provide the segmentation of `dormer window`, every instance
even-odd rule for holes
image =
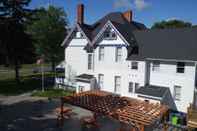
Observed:
[[[104,39],[111,40],[113,40],[117,38],[116,33],[115,32],[111,30],[108,30],[104,32]]]
[[[75,38],[79,39],[83,39],[84,37],[84,36],[81,32],[77,32]]]

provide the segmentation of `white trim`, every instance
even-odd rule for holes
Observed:
[[[147,95],[142,94],[140,93],[136,93],[138,97],[144,98],[147,99],[145,98],[150,99],[161,101],[163,98],[162,97],[158,97]]]
[[[65,46],[66,43],[72,35],[75,30],[78,29],[84,36],[89,43],[91,43],[91,42],[84,32],[79,25],[80,24],[76,24],[75,26],[67,36],[62,43],[61,46]]]
[[[66,43],[71,36],[74,31],[75,31],[76,27],[76,25],[70,32],[67,36],[67,38],[66,36],[64,40],[61,44],[61,46],[65,46]]]
[[[80,31],[85,37],[88,41],[90,44],[91,42],[89,38],[88,38],[78,23],[77,26]]]
[[[120,39],[124,39],[123,40],[126,44],[128,47],[130,45],[127,41],[122,35],[116,28],[111,21],[108,21],[103,27],[94,39],[93,38],[92,44],[95,44],[96,42],[104,32],[107,28],[109,26],[113,29],[114,29],[117,34],[122,38]]]
[[[197,61],[188,60],[184,60],[170,59],[165,59],[151,58],[144,58],[147,60],[157,60],[164,61],[177,62],[185,62],[192,63],[197,62]]]

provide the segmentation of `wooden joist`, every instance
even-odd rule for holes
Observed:
[[[121,97],[108,92],[101,91],[95,90],[97,91],[89,91],[76,94],[63,98],[65,102],[82,107],[91,111],[98,114],[110,116],[120,121],[121,122],[128,124],[142,125],[150,125],[154,123],[154,122],[159,119],[164,117],[162,116],[168,111],[168,107],[164,105],[156,104],[151,103],[131,98],[125,97]]]

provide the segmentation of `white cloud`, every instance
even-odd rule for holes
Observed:
[[[135,7],[139,10],[142,10],[147,8],[147,6],[148,8],[150,4],[146,2],[144,1],[146,0],[134,0]]]
[[[150,5],[147,1],[143,0],[115,0],[114,5],[113,3],[114,8],[124,8],[128,9],[135,8],[138,10],[143,10],[149,7]]]

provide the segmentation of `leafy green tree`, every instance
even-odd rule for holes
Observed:
[[[154,29],[158,29],[173,28],[179,28],[188,27],[192,27],[192,24],[188,22],[186,22],[179,20],[170,20],[168,21],[163,21],[154,23],[152,27],[150,28]]]
[[[0,26],[1,31],[0,38],[1,39],[0,43],[0,47],[2,47],[1,52],[5,57],[8,62],[9,60],[9,64],[13,65],[15,70],[15,78],[17,82],[20,82],[19,69],[24,60],[29,58],[32,54],[33,47],[31,43],[31,37],[25,31],[25,24],[27,20],[32,12],[32,11],[26,8],[29,4],[31,0],[1,0],[0,3]]]
[[[44,56],[44,59],[50,62],[51,62],[51,66],[53,71],[55,70],[55,64],[60,61],[63,60],[64,54],[64,49],[60,46],[65,37],[67,33],[67,29],[68,23],[67,16],[63,9],[61,8],[56,7],[52,6],[50,6],[46,9],[47,8],[41,8],[34,16],[35,19],[38,19],[34,21],[28,26],[28,32],[33,36],[35,49],[36,49],[36,54],[39,56]]]

